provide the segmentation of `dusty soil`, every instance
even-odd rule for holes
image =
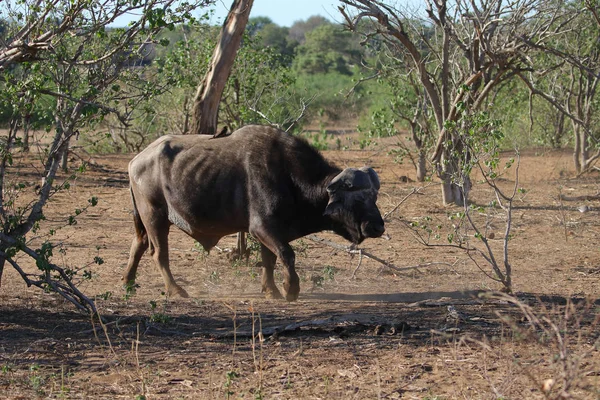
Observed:
[[[39,235],[57,228],[52,240],[66,251],[55,251],[54,263],[72,268],[85,267],[93,278],[81,281],[80,288],[96,301],[104,326],[77,311],[57,295],[26,287],[14,269],[7,265],[0,290],[0,389],[4,398],[151,398],[372,399],[376,398],[437,399],[557,398],[563,390],[576,398],[600,399],[600,353],[598,349],[600,297],[600,202],[591,200],[560,201],[559,194],[575,197],[597,194],[600,190],[598,174],[574,179],[568,151],[529,150],[522,153],[519,180],[527,192],[516,199],[508,251],[513,270],[513,284],[517,306],[507,298],[480,295],[502,287],[484,274],[463,250],[450,247],[429,247],[419,243],[409,225],[427,218],[444,240],[456,221],[448,218],[462,210],[441,205],[439,184],[416,184],[410,164],[396,164],[389,152],[395,142],[392,138],[364,151],[353,150],[325,151],[325,156],[341,166],[373,165],[383,182],[378,206],[386,217],[387,237],[366,241],[360,248],[402,270],[307,239],[294,242],[302,291],[297,303],[262,299],[255,253],[248,263],[230,261],[228,251],[235,245],[235,236],[224,238],[209,255],[198,249],[190,238],[173,228],[171,235],[171,268],[177,280],[192,295],[190,299],[164,298],[162,278],[147,254],[141,262],[136,293],[128,296],[120,282],[133,232],[126,167],[132,155],[92,156],[92,166],[50,202]],[[495,256],[501,261],[506,216],[496,208],[486,216],[474,213],[477,223],[488,228],[486,233]],[[32,157],[15,160],[20,178],[36,184]],[[480,182],[474,186],[473,201],[481,206],[493,199],[493,192]],[[77,217],[77,225],[65,225],[64,221],[94,195],[100,202]],[[341,238],[324,232],[318,236],[347,246]],[[514,173],[503,178],[502,186],[509,189],[514,183]],[[36,269],[24,256],[19,260],[28,271]],[[478,258],[481,267],[489,274],[491,269]],[[80,158],[72,159],[73,169],[80,165]],[[92,262],[100,256],[102,264]]]

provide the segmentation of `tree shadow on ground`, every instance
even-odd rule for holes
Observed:
[[[84,363],[90,353],[106,353],[107,348],[130,350],[133,343],[143,341],[145,347],[164,354],[174,351],[208,354],[221,352],[229,348],[237,341],[240,345],[240,351],[250,351],[252,338],[260,337],[264,341],[276,341],[283,337],[300,339],[308,343],[333,337],[388,346],[400,340],[418,347],[431,344],[432,336],[448,339],[465,334],[476,338],[500,336],[506,327],[499,316],[508,317],[515,321],[522,320],[518,307],[502,301],[491,301],[478,297],[482,291],[374,294],[350,294],[330,293],[306,294],[301,302],[290,303],[275,301],[236,299],[210,300],[179,300],[166,302],[162,306],[151,309],[145,303],[133,301],[113,302],[110,309],[104,306],[103,327],[88,316],[57,303],[35,308],[14,301],[0,306],[0,364],[10,362],[14,364],[46,363],[50,365]],[[557,295],[538,295],[531,293],[519,293],[516,297],[534,307],[547,308],[560,307],[570,302],[575,304],[591,301],[577,297],[569,298]],[[451,308],[461,316],[452,316]]]
[[[336,293],[306,293],[302,295],[304,300],[334,300],[354,302],[374,302],[397,303],[410,303],[442,298],[458,300],[459,299],[475,299],[480,294],[486,292],[481,290],[474,290],[472,291],[431,292],[413,292],[373,294],[358,294]]]

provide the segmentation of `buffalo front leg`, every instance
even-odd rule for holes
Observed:
[[[291,301],[297,300],[300,291],[299,278],[295,270],[295,255],[293,250],[288,243],[283,243],[277,239],[277,234],[271,232],[278,232],[275,230],[269,230],[262,228],[251,229],[251,233],[260,241],[262,245],[266,247],[281,260],[285,268],[283,272],[284,276],[284,282],[283,286],[286,300]],[[271,278],[267,274],[270,268],[265,268],[265,275],[262,282]],[[272,274],[272,268],[270,273]]]
[[[279,253],[282,261],[286,268],[284,271],[284,281],[283,286],[286,300],[291,301],[297,300],[300,290],[299,277],[295,270],[295,253],[289,244],[285,244]]]
[[[262,292],[265,293],[265,297],[269,299],[282,299],[283,297],[277,287],[274,281],[274,270],[276,262],[276,257],[274,253],[261,243],[261,255],[263,267],[262,282]]]

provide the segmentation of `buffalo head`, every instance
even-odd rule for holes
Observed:
[[[376,203],[380,182],[376,173],[372,168],[364,167],[359,169],[353,168],[347,168],[333,178],[327,187],[327,191],[329,195],[329,201],[325,210],[324,215],[328,216],[335,222],[334,231],[354,243],[360,243],[366,238],[373,238],[380,237],[385,230],[384,223]]]

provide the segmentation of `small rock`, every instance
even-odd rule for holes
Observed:
[[[550,378],[545,380],[542,385],[542,391],[544,392],[548,392],[551,390],[555,383],[554,379]]]

